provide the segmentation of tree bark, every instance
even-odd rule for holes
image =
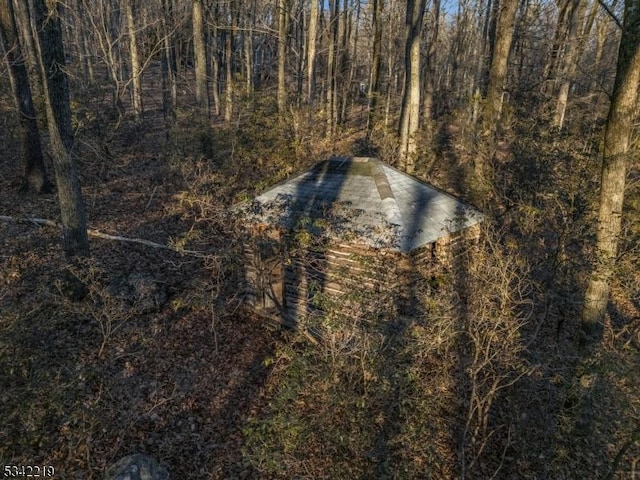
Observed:
[[[194,56],[195,78],[196,83],[195,87],[196,101],[196,107],[200,115],[206,118],[209,114],[209,101],[207,75],[207,52],[205,40],[204,20],[204,16],[202,0],[193,0],[192,5],[192,22],[193,34]]]
[[[24,169],[23,189],[31,188],[38,193],[47,193],[51,191],[52,186],[48,179],[43,157],[39,131],[36,118],[36,113],[33,103],[28,75],[22,56],[22,51],[18,36],[14,13],[10,0],[0,0],[0,45],[4,51],[15,105],[19,118],[22,140],[22,154]]]
[[[42,84],[43,80],[40,75],[39,63],[35,43],[34,33],[31,27],[31,11],[29,2],[22,0],[13,0],[13,13],[17,28],[24,58],[23,59],[26,66],[33,98],[42,98],[44,94]]]
[[[277,52],[278,66],[277,102],[278,110],[281,115],[286,111],[287,105],[286,72],[286,52],[288,5],[286,0],[278,0],[278,48]]]
[[[369,80],[368,96],[367,133],[367,138],[370,138],[377,119],[377,106],[380,93],[380,79],[381,57],[382,29],[382,18],[383,0],[373,0],[372,25],[373,37],[371,57],[371,68]]]
[[[613,93],[605,131],[599,205],[598,212],[595,262],[591,269],[585,295],[582,316],[582,328],[589,338],[597,333],[605,315],[610,289],[610,281],[613,273],[621,230],[621,224],[626,175],[626,164],[632,152],[631,145],[631,135],[638,98],[638,85],[640,81],[640,0],[625,0],[624,26],[620,43]]]
[[[129,40],[129,49],[131,69],[132,85],[132,102],[135,118],[136,120],[140,120],[143,115],[142,90],[141,79],[141,72],[137,38],[137,32],[135,22],[134,11],[136,7],[133,0],[124,0],[125,13]]]
[[[309,104],[313,103],[315,92],[316,45],[318,18],[318,0],[311,0],[307,46],[307,100]]]
[[[174,37],[169,22],[173,15],[173,7],[172,0],[162,0],[162,8],[163,16],[162,29],[163,41],[162,39],[163,49],[161,59],[163,102],[163,112],[165,119],[172,118],[175,116],[175,110],[177,106],[177,81],[176,83],[177,70],[175,54]]]
[[[598,7],[598,1],[594,0],[592,4],[590,13],[583,27],[583,18],[587,3],[583,0],[572,0],[571,12],[569,18],[569,27],[564,54],[561,60],[560,73],[560,86],[558,92],[553,124],[561,130],[563,127],[569,94],[574,78],[578,63],[582,55],[586,38],[591,30]]]
[[[233,75],[234,71],[235,45],[234,41],[237,30],[237,11],[236,0],[230,0],[228,7],[228,16],[230,19],[229,29],[225,32],[225,75],[226,79],[225,108],[224,115],[225,121],[230,122],[233,117],[235,88]]]
[[[437,46],[439,33],[439,23],[441,3],[440,0],[433,0],[433,25],[426,60],[425,91],[423,105],[423,116],[427,125],[432,123],[434,112],[435,82],[436,74],[437,54],[438,50]]]
[[[326,92],[326,105],[325,109],[327,118],[327,137],[332,138],[337,122],[337,60],[339,36],[339,0],[329,0],[330,15],[330,19],[328,27],[328,35],[329,41],[327,63]]]
[[[509,58],[515,23],[518,6],[518,0],[501,0],[499,11],[499,16],[497,22],[494,46],[491,62],[487,92],[487,106],[489,110],[487,117],[490,126],[495,131],[500,121],[503,103],[503,94],[507,75]]]
[[[63,249],[67,257],[86,256],[90,253],[83,200],[73,157],[73,138],[71,126],[71,115],[68,82],[63,66],[65,60],[60,23],[58,16],[57,3],[48,11],[43,0],[31,0],[35,24],[34,29],[38,34],[35,42],[39,55],[41,74],[43,79],[44,99],[59,202],[63,227]]]
[[[420,41],[424,12],[426,5],[426,0],[408,0],[407,5],[406,22],[407,28],[405,54],[405,83],[399,129],[400,141],[400,167],[408,173],[413,173],[417,154],[417,142],[416,135],[419,129],[420,113]]]

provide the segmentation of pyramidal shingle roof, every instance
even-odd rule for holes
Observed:
[[[242,210],[254,220],[261,223],[292,229],[302,226],[319,234],[360,242],[372,247],[404,252],[409,252],[449,234],[469,227],[481,221],[483,217],[479,211],[448,194],[413,177],[384,164],[377,159],[364,157],[335,157],[319,163],[310,169],[277,185],[258,196],[249,206],[245,205]]]

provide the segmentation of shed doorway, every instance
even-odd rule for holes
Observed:
[[[280,235],[278,231],[272,231],[266,238],[258,242],[255,252],[256,288],[256,310],[264,314],[277,314],[282,312],[284,307],[284,271],[281,250]]]

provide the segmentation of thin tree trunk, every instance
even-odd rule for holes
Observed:
[[[15,105],[19,118],[21,130],[23,150],[24,180],[23,184],[25,189],[31,188],[39,193],[47,193],[51,191],[52,186],[48,179],[43,157],[39,131],[36,118],[36,113],[33,103],[28,75],[22,56],[22,51],[19,39],[13,10],[10,0],[0,0],[0,45],[4,51]]]
[[[582,55],[586,38],[589,34],[598,8],[598,1],[594,0],[592,4],[589,16],[583,26],[583,17],[586,7],[586,2],[583,0],[573,0],[574,4],[572,5],[565,51],[560,69],[561,74],[560,87],[558,92],[557,101],[553,124],[561,130],[563,127],[569,94],[574,78],[578,63]]]
[[[408,0],[407,5],[406,23],[407,27],[405,57],[405,83],[399,129],[400,141],[400,167],[408,173],[413,173],[417,154],[417,142],[416,135],[419,129],[420,111],[420,42],[423,18],[427,0]]]
[[[316,43],[318,19],[318,0],[311,0],[311,5],[309,21],[309,25],[307,45],[307,93],[307,100],[309,104],[313,104],[315,93],[315,82],[316,52]]]
[[[225,71],[226,81],[225,104],[225,110],[224,115],[225,121],[230,122],[233,116],[235,88],[233,75],[234,71],[234,41],[237,29],[237,17],[235,0],[230,0],[228,8],[229,10],[230,23],[229,28],[225,33]]]
[[[129,48],[132,82],[132,102],[134,113],[136,120],[141,120],[143,113],[142,95],[141,74],[140,61],[137,40],[137,32],[135,22],[134,11],[136,7],[133,0],[124,0],[125,14],[129,40]]]
[[[216,27],[218,20],[219,9],[217,3],[214,12],[214,26],[210,29],[211,46],[212,74],[211,72],[212,86],[214,115],[219,116],[221,111],[220,90],[220,86],[219,82],[220,76],[220,62],[219,39],[218,27]]]
[[[567,34],[569,27],[569,22],[573,0],[560,0],[558,18],[554,39],[549,57],[545,67],[544,82],[542,92],[547,95],[549,95],[556,91],[558,77],[557,74],[559,66],[559,61],[562,56],[562,50]]]
[[[254,32],[256,8],[256,1],[254,0],[252,7],[247,9],[247,14],[245,17],[244,22],[245,26],[243,34],[243,41],[245,61],[246,77],[246,91],[247,95],[252,95],[254,88],[254,61],[253,63],[254,47],[253,38]]]
[[[162,0],[163,22],[163,49],[161,57],[162,79],[163,101],[163,113],[166,119],[175,117],[175,110],[177,106],[177,98],[176,67],[175,50],[172,30],[168,22],[172,18],[173,12],[172,0]]]
[[[624,27],[620,43],[614,88],[605,131],[596,242],[596,260],[591,270],[585,296],[582,314],[582,328],[588,336],[593,336],[598,330],[605,315],[620,235],[626,175],[626,165],[632,151],[631,144],[631,137],[638,98],[638,85],[640,81],[640,0],[625,0]]]
[[[277,98],[278,111],[281,115],[286,111],[287,105],[286,71],[286,58],[287,28],[288,6],[287,0],[278,0],[278,46],[277,55],[278,63]]]
[[[377,108],[378,98],[380,94],[380,78],[381,56],[382,30],[382,18],[383,0],[373,0],[372,28],[373,34],[372,52],[371,54],[372,58],[370,75],[368,93],[367,135],[369,140],[377,119]]]
[[[43,0],[29,0],[32,2],[35,24],[35,29],[38,33],[36,47],[39,53],[41,72],[45,94],[44,102],[45,106],[57,188],[63,226],[63,249],[67,257],[84,256],[89,255],[89,246],[83,200],[73,157],[73,139],[71,127],[71,115],[67,75],[61,67],[65,61],[60,24],[56,7],[48,12]]]
[[[195,89],[196,95],[196,107],[200,115],[206,118],[209,114],[209,103],[207,73],[207,55],[205,39],[204,16],[202,0],[193,0],[192,5],[192,19],[194,54],[195,79],[196,83]]]
[[[434,114],[434,107],[435,85],[437,59],[439,27],[440,7],[440,0],[433,0],[433,25],[426,62],[425,91],[423,106],[423,114],[426,124],[431,125]]]
[[[327,118],[327,137],[332,138],[337,121],[335,109],[336,103],[337,71],[336,67],[339,35],[339,0],[329,0],[330,15],[330,19],[328,27],[328,35],[329,41],[327,63],[326,92],[326,107],[325,107]]]

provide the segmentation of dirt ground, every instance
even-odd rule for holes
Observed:
[[[202,237],[196,246],[205,256],[188,255],[142,245],[91,238],[91,260],[70,274],[62,255],[58,229],[27,223],[0,222],[0,402],[3,420],[0,429],[0,464],[5,465],[52,465],[58,479],[100,479],[107,465],[130,453],[148,453],[166,464],[173,478],[255,478],[256,474],[243,459],[243,425],[250,412],[260,406],[262,389],[269,376],[268,359],[276,339],[255,320],[236,314],[218,317],[212,305],[216,300],[209,255],[215,256],[215,245]],[[79,146],[79,168],[89,227],[105,233],[140,238],[167,245],[198,227],[180,206],[180,192],[185,189],[184,181],[167,163],[164,132],[145,126],[122,130],[110,145],[109,158],[83,137]],[[59,220],[56,194],[40,195],[19,192],[17,179],[21,173],[18,144],[10,121],[0,132],[4,146],[0,161],[0,214],[20,219],[31,217]],[[163,292],[157,306],[140,309],[112,291],[132,277],[147,279]],[[64,291],[77,273],[89,287],[78,299]],[[12,114],[5,103],[3,116]]]

